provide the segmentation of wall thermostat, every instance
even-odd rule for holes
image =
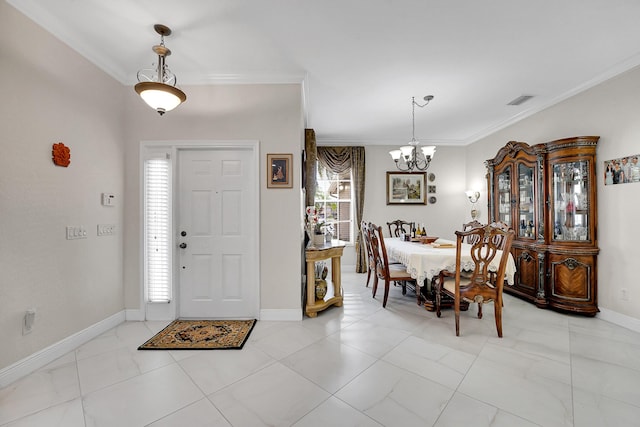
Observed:
[[[111,206],[109,207],[115,206],[115,195],[111,193],[102,193],[102,205],[105,206]]]

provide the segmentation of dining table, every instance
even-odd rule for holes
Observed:
[[[438,238],[435,242],[426,244],[419,241],[407,241],[400,237],[385,237],[384,242],[388,257],[404,265],[412,278],[416,280],[416,294],[424,299],[425,308],[429,310],[434,309],[433,292],[432,286],[434,279],[438,278],[441,271],[446,270],[450,272],[455,272],[456,266],[456,241]],[[472,271],[475,265],[470,252],[472,244],[462,243],[461,250],[461,271]],[[513,285],[516,266],[513,256],[510,252],[505,269],[505,279],[508,285]],[[497,271],[501,257],[499,252],[489,266],[489,271]],[[420,289],[424,286],[425,290]]]

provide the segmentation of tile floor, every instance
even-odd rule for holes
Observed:
[[[345,295],[344,308],[329,308],[314,319],[305,318],[302,322],[259,322],[242,351],[136,351],[138,346],[166,325],[158,322],[126,322],[98,337],[42,369],[0,390],[0,426],[118,426],[251,426],[465,426],[598,426],[640,426],[640,334],[597,319],[571,316],[539,309],[507,295],[504,310],[504,339],[497,339],[491,306],[486,307],[484,320],[476,319],[474,306],[461,316],[461,337],[455,337],[453,313],[448,309],[440,319],[416,305],[414,295],[401,296],[400,288],[392,288],[387,308],[381,309],[380,297],[372,300],[369,289],[364,287],[366,276],[345,271],[342,276]]]

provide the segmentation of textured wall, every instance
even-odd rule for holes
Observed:
[[[0,3],[0,90],[5,100],[0,106],[0,245],[0,369],[94,324],[123,309],[122,265],[123,157],[122,110],[124,88],[90,63],[5,3]],[[51,161],[52,143],[62,142],[71,148],[71,164],[67,168],[56,166]],[[31,334],[22,336],[22,321],[24,313],[29,307],[37,310],[35,325]],[[66,240],[65,228],[69,225],[87,227],[88,239]],[[116,236],[97,237],[97,224],[116,224]],[[116,207],[107,208],[100,205],[101,192],[113,192],[116,196]]]

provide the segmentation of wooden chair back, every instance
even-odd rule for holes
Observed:
[[[376,265],[376,276],[373,287],[373,295],[375,298],[379,279],[385,280],[385,287],[383,303],[383,307],[386,307],[389,292],[390,282],[395,281],[401,282],[414,280],[402,265],[396,264],[391,268],[388,256],[384,242],[384,237],[382,227],[376,225],[371,223],[369,227],[372,251],[374,254]]]
[[[502,225],[493,223],[486,226],[475,228],[465,231],[456,231],[456,261],[455,282],[444,282],[440,291],[448,293],[454,298],[454,306],[456,325],[456,336],[459,336],[459,328],[460,306],[461,301],[474,302],[479,304],[478,318],[482,318],[481,305],[485,302],[494,302],[496,325],[498,336],[502,338],[502,297],[506,267],[512,242],[516,233],[511,229],[504,230]],[[472,242],[470,252],[471,257],[475,265],[474,269],[468,277],[461,274],[462,267],[461,262],[462,245],[471,237]],[[497,272],[490,272],[490,263],[499,256]]]
[[[371,242],[371,235],[370,224],[363,220],[361,224],[361,229],[363,240],[367,255],[367,278],[366,287],[368,287],[372,271],[375,272],[376,268],[376,261]]]
[[[500,250],[504,250],[505,243],[504,235],[502,234],[496,234],[493,238],[496,245]],[[489,224],[493,227],[501,230],[506,232],[510,229],[509,225],[504,222],[499,221]],[[514,233],[515,235],[515,230]]]
[[[398,219],[387,223],[388,228],[390,237],[400,237],[401,234],[411,235],[415,222],[409,222]]]
[[[462,229],[463,231],[467,231],[474,228],[482,227],[484,225],[477,220],[473,220],[473,221],[463,224],[463,228]],[[466,242],[470,244],[475,243],[471,240],[473,239],[475,235],[471,235],[467,237]]]
[[[374,255],[376,264],[376,274],[379,278],[384,279],[388,277],[389,265],[388,257],[384,243],[384,237],[382,232],[382,228],[374,224],[370,224],[370,235],[372,251]]]

